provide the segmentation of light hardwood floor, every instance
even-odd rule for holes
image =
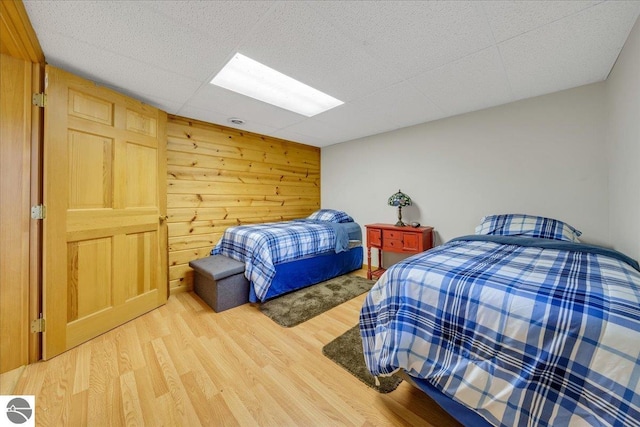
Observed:
[[[380,394],[360,382],[322,354],[322,347],[357,323],[364,294],[293,328],[283,328],[259,312],[258,306],[248,304],[216,314],[193,293],[180,293],[170,297],[167,304],[48,361],[28,365],[18,379],[13,394],[36,395],[36,425],[49,426],[137,426],[218,426],[222,425],[261,426],[454,426],[459,425],[421,392],[404,382],[392,393]]]

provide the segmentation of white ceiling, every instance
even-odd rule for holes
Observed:
[[[320,147],[595,82],[605,80],[640,12],[640,1],[223,1],[23,1],[48,63],[116,89],[171,113]],[[211,79],[237,51],[346,102],[341,106],[310,118],[208,84]],[[232,116],[247,121],[240,127],[228,122]]]

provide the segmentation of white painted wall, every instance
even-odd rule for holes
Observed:
[[[609,151],[609,165],[610,222],[611,240],[617,249],[636,259],[640,259],[640,19],[635,25],[606,83],[606,101],[608,115],[607,140]]]
[[[439,244],[458,236],[472,233],[483,215],[501,213],[527,213],[560,219],[583,231],[583,241],[609,246],[609,195],[606,132],[605,83],[598,83],[569,90],[509,104],[322,148],[322,207],[344,209],[362,225],[376,222],[395,223],[398,210],[387,206],[387,198],[400,188],[414,200],[414,206],[403,209],[404,219],[434,226]]]

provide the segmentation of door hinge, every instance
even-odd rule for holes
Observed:
[[[47,97],[45,93],[34,93],[32,97],[32,104],[39,107],[45,107],[46,103]]]
[[[37,220],[42,220],[46,218],[46,208],[43,204],[39,204],[31,207],[31,218]]]
[[[45,320],[42,316],[42,314],[41,313],[39,318],[32,321],[31,324],[31,333],[41,333],[45,331]]]

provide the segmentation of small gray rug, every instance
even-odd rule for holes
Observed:
[[[262,303],[259,308],[263,313],[282,326],[287,327],[292,327],[310,319],[357,296],[369,291],[375,282],[358,276],[344,275],[287,294]]]
[[[341,366],[365,384],[381,393],[388,393],[396,389],[403,380],[395,376],[385,377],[379,377],[379,385],[376,385],[375,378],[368,370],[365,363],[360,333],[358,324],[346,332],[323,347],[322,351],[325,356]]]

